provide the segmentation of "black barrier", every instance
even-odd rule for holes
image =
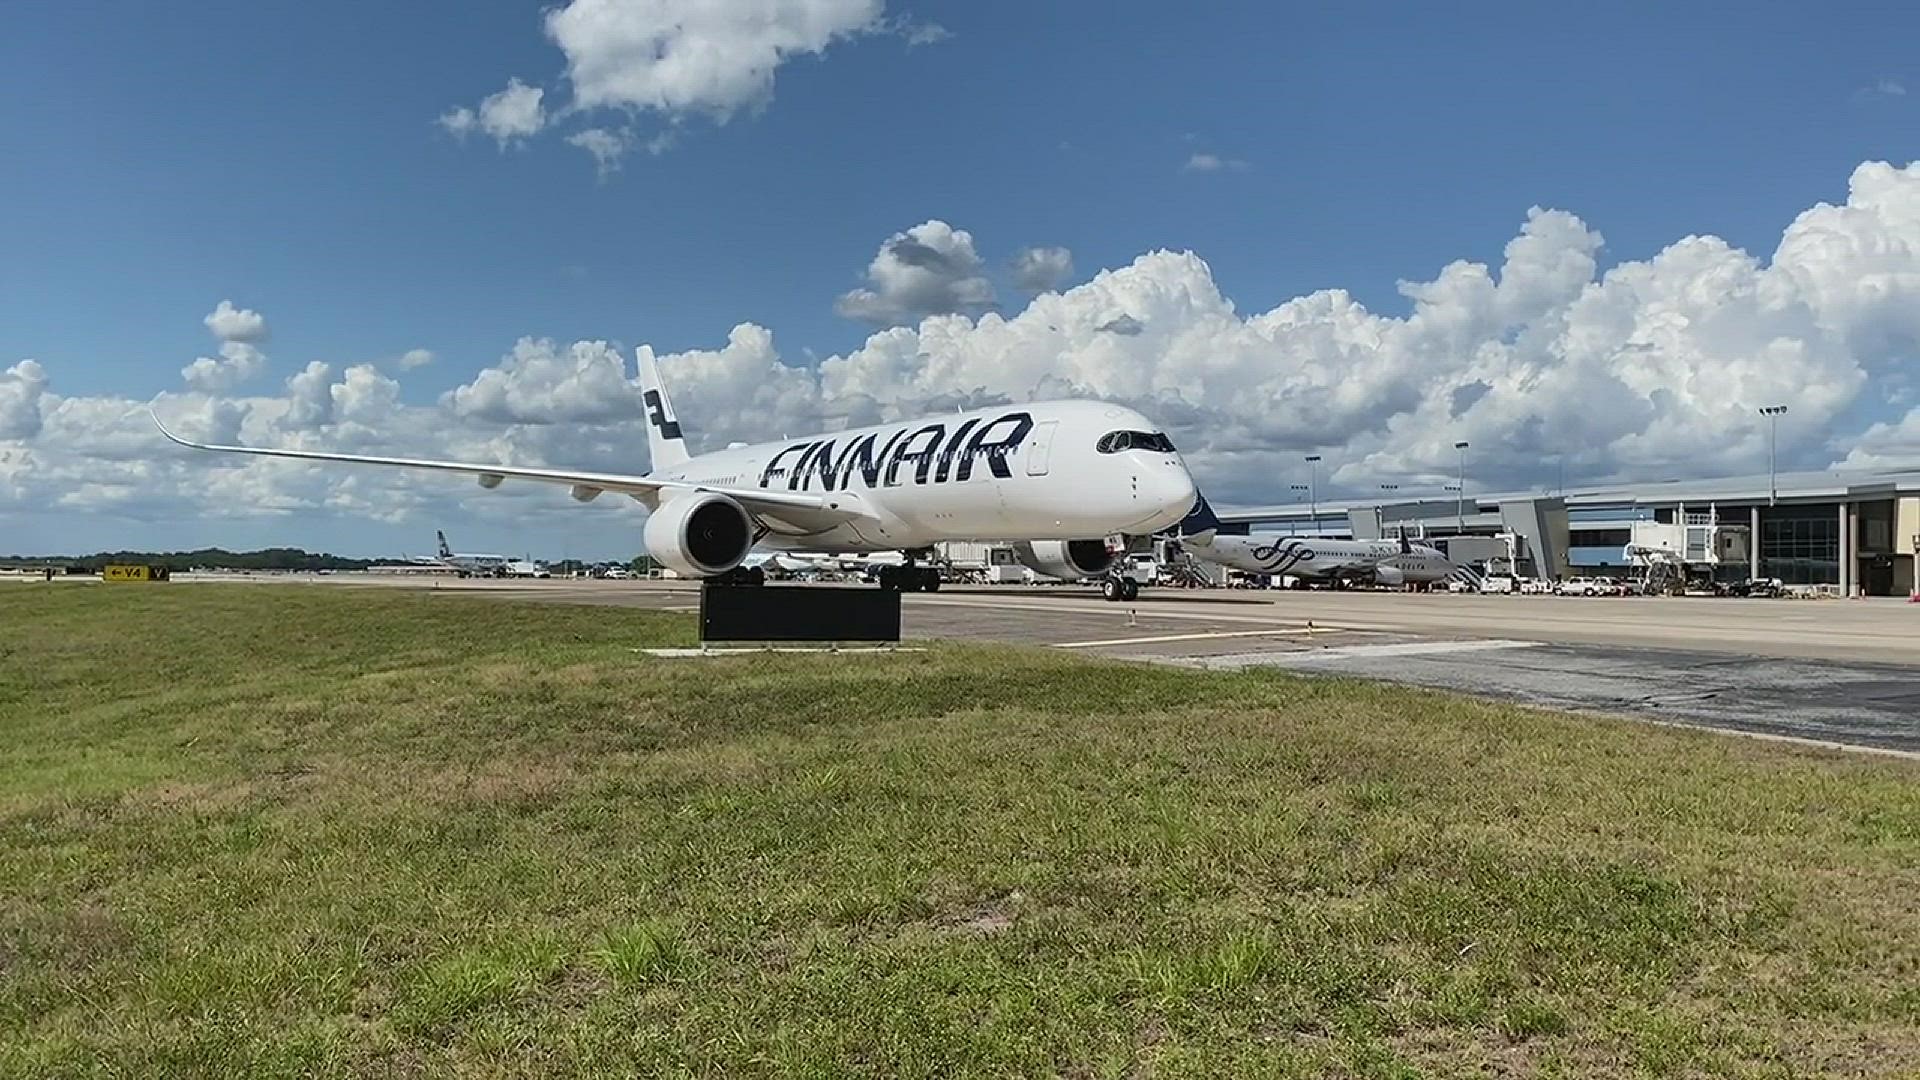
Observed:
[[[702,642],[899,642],[901,593],[879,588],[844,588],[801,586],[738,586],[709,584],[702,587],[700,616]]]

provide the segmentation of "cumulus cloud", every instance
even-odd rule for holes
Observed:
[[[253,310],[236,308],[230,300],[222,299],[213,311],[204,318],[203,323],[219,341],[257,344],[265,341],[269,335],[266,318]]]
[[[242,341],[227,341],[220,344],[218,357],[200,357],[181,369],[181,374],[189,387],[205,392],[214,393],[230,390],[264,371],[266,360],[265,355],[257,347]]]
[[[565,141],[590,153],[603,179],[638,145],[658,154],[672,143],[682,121],[700,115],[723,123],[740,110],[761,108],[773,99],[777,69],[796,58],[822,54],[836,43],[865,34],[896,35],[910,47],[931,44],[950,35],[938,24],[884,16],[884,0],[658,0],[570,0],[543,15],[544,34],[562,53],[572,101],[549,113],[544,101],[545,89],[515,79],[475,107],[450,108],[436,121],[455,136],[484,133],[504,146],[535,135],[566,117],[617,109],[630,121],[645,113],[661,120],[665,128],[646,138],[636,136],[630,124],[593,124],[570,134]]]
[[[483,370],[475,380],[449,391],[441,400],[456,416],[502,423],[549,424],[567,421],[604,421],[641,415],[638,389],[628,380],[621,354],[605,341],[581,341],[564,348],[547,339],[522,338],[496,366]]]
[[[707,112],[723,117],[739,109],[763,104],[772,97],[776,70],[790,58],[823,52],[833,43],[879,26],[883,0],[730,0],[726,3],[692,3],[667,0],[574,0],[545,15],[546,33],[563,52],[576,107],[587,109],[606,106],[638,111]]]
[[[483,99],[477,110],[464,107],[454,108],[440,117],[437,122],[449,132],[461,138],[477,132],[492,138],[503,148],[516,141],[538,134],[546,125],[548,118],[543,105],[544,89],[526,84],[514,76],[505,88]]]
[[[1568,482],[1764,471],[1768,437],[1757,404],[1792,402],[1779,428],[1782,467],[1920,465],[1920,410],[1892,416],[1879,407],[1886,384],[1912,366],[1920,341],[1920,168],[1868,163],[1854,172],[1844,201],[1813,206],[1787,225],[1771,255],[1750,253],[1704,235],[1601,269],[1602,235],[1570,212],[1533,209],[1494,263],[1455,262],[1401,286],[1402,310],[1375,312],[1337,288],[1293,298],[1265,311],[1241,312],[1220,291],[1205,261],[1192,252],[1152,252],[1064,291],[1040,293],[1013,315],[940,313],[874,331],[858,349],[814,363],[786,361],[767,328],[744,322],[718,347],[657,355],[690,438],[701,449],[1000,401],[1081,393],[1135,404],[1168,428],[1207,487],[1224,500],[1272,500],[1279,469],[1305,451],[1325,454],[1324,489],[1373,493],[1389,481],[1406,493],[1453,478],[1456,440],[1470,440],[1469,483],[1478,490],[1543,482],[1564,462]],[[272,395],[242,396],[192,387],[154,402],[165,420],[190,435],[254,443],[626,471],[645,468],[645,422],[624,349],[608,342],[527,340],[436,402],[410,405],[377,367],[310,364]],[[392,520],[444,509],[477,490],[444,477],[176,454],[159,442],[137,400],[58,395],[56,374],[24,360],[0,374],[0,509],[109,509],[128,516],[214,517],[311,512]],[[571,505],[550,491],[522,485],[471,500],[470,512],[524,515]]]
[[[1018,289],[1028,292],[1043,292],[1055,290],[1073,276],[1072,254],[1066,247],[1052,246],[1035,246],[1022,249],[1015,257],[1012,264],[1014,284]]]
[[[936,314],[977,313],[991,307],[995,299],[992,284],[982,273],[983,263],[975,249],[971,234],[939,220],[930,220],[885,240],[867,270],[868,286],[843,294],[834,307],[841,316],[882,326]]]
[[[433,363],[436,357],[432,351],[422,348],[416,348],[407,351],[398,359],[398,366],[404,371],[410,371]]]
[[[42,426],[40,403],[48,382],[44,370],[35,360],[25,359],[0,372],[0,440],[25,440],[37,434]]]

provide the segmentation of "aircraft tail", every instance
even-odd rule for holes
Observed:
[[[661,378],[651,346],[642,345],[637,350],[639,376],[648,425],[650,470],[655,472],[684,463],[690,456],[668,395]]]
[[[1179,524],[1178,531],[1181,537],[1204,545],[1209,543],[1222,524],[1206,500],[1203,494],[1196,489],[1194,503],[1187,515]]]
[[[439,557],[444,559],[451,558],[453,554],[443,531],[436,530],[436,536],[438,544],[438,553]]]

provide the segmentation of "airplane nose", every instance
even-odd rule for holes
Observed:
[[[1183,520],[1196,501],[1197,489],[1195,483],[1182,462],[1177,461],[1165,462],[1162,467],[1145,470],[1146,475],[1141,477],[1141,495],[1151,503],[1153,516],[1145,531],[1157,531]]]

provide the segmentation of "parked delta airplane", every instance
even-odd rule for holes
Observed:
[[[691,456],[653,358],[644,350],[639,353],[640,386],[648,420],[651,473],[631,475],[196,443],[160,429],[173,442],[201,450],[466,473],[490,490],[508,478],[563,484],[583,503],[609,491],[628,495],[651,509],[643,530],[644,547],[654,560],[688,577],[763,580],[763,572],[737,571],[757,545],[769,550],[829,554],[904,553],[904,562],[878,571],[883,588],[937,589],[937,570],[917,563],[936,542],[1022,537],[1033,569],[1058,577],[1104,576],[1117,560],[1125,538],[1149,535],[1178,523],[1194,503],[1195,485],[1170,441],[1139,413],[1117,405],[1075,400],[1001,406]]]
[[[1429,584],[1444,581],[1456,571],[1455,566],[1437,549],[1402,538],[1396,541],[1367,541],[1278,536],[1237,536],[1218,533],[1220,522],[1203,496],[1197,494],[1192,510],[1180,525],[1182,546],[1198,558],[1244,572],[1339,582],[1372,582],[1384,585]]]

